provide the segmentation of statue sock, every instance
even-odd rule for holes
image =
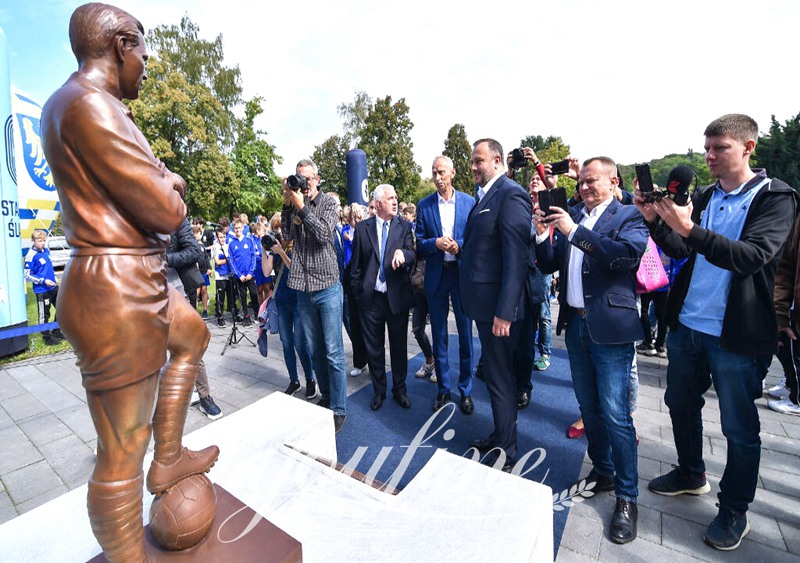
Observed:
[[[219,450],[218,446],[211,446],[196,452],[182,446],[182,437],[190,399],[196,376],[198,367],[192,364],[170,362],[164,370],[159,383],[158,396],[153,421],[153,433],[155,442],[154,458],[147,476],[147,490],[156,494],[164,491],[186,477],[207,472],[218,458]]]
[[[129,563],[146,561],[144,549],[144,531],[142,519],[143,473],[127,481],[104,482],[92,480],[88,482],[87,506],[92,530],[102,549],[106,558],[110,563],[121,562]]]

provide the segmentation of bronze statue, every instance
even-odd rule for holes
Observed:
[[[76,352],[89,407],[98,437],[96,466],[88,485],[88,509],[93,532],[109,561],[145,561],[142,521],[142,464],[152,432],[155,439],[155,455],[146,480],[149,492],[160,493],[184,478],[208,471],[220,453],[215,445],[194,453],[182,446],[182,434],[197,367],[210,338],[202,319],[166,281],[165,252],[169,234],[177,229],[186,216],[185,181],[156,159],[122,99],[137,99],[144,76],[147,57],[142,24],[126,12],[109,5],[94,3],[77,7],[70,20],[69,36],[79,67],[43,107],[41,126],[44,148],[58,191],[66,237],[74,250],[63,279],[57,310],[61,328]],[[150,418],[157,387],[158,396],[151,426]]]

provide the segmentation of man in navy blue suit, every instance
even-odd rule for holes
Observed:
[[[429,306],[435,369],[437,377],[438,393],[433,406],[434,412],[451,400],[451,377],[448,356],[448,324],[449,302],[452,302],[459,338],[459,376],[458,387],[461,397],[460,409],[467,415],[472,414],[474,407],[471,397],[472,387],[472,322],[464,312],[459,284],[459,259],[468,216],[475,203],[474,197],[454,189],[452,182],[455,172],[451,158],[437,155],[432,166],[432,177],[438,191],[418,202],[416,232],[418,253],[426,259],[424,284]]]
[[[483,460],[489,464],[502,464],[503,471],[511,471],[517,456],[517,394],[512,362],[519,335],[520,323],[524,309],[524,282],[527,274],[531,219],[531,201],[527,191],[504,174],[502,146],[495,139],[481,139],[473,145],[471,168],[478,187],[478,200],[469,215],[465,229],[459,268],[459,280],[463,307],[468,317],[475,321],[481,342],[484,377],[491,400],[494,429],[488,438],[473,441],[471,445],[479,451],[489,453]]]
[[[388,328],[392,375],[392,396],[404,408],[411,408],[406,391],[408,318],[415,301],[409,273],[416,260],[410,223],[396,216],[398,204],[395,190],[391,185],[381,184],[374,190],[373,199],[376,205],[376,215],[356,225],[351,263],[351,293],[357,301],[360,309],[364,337],[374,394],[371,405],[372,410],[380,409],[386,396],[387,382],[385,366],[385,327]]]
[[[537,236],[537,260],[544,273],[560,269],[560,310],[556,331],[558,335],[566,327],[565,338],[575,392],[584,422],[589,455],[594,466],[585,481],[595,483],[594,492],[615,490],[617,501],[612,520],[610,538],[616,543],[628,543],[637,537],[637,518],[638,476],[636,434],[630,412],[629,377],[635,341],[643,338],[635,289],[635,274],[647,243],[648,231],[636,207],[621,205],[614,196],[618,181],[615,162],[608,157],[597,157],[585,161],[579,175],[579,191],[585,206],[572,212],[556,208],[545,218],[540,210],[536,212],[538,218],[559,231],[559,235],[552,244],[547,232]]]

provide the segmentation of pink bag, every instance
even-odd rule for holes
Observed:
[[[669,284],[669,280],[659,255],[657,247],[651,237],[648,237],[648,241],[647,246],[641,260],[640,265],[636,274],[636,292],[640,294],[650,292],[664,287]]]

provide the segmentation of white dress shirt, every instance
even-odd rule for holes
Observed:
[[[454,238],[454,231],[456,204],[456,195],[454,189],[451,196],[447,201],[438,193],[438,207],[442,230],[442,235],[446,237]],[[446,251],[444,254],[444,261],[449,262],[453,261],[457,258],[452,254]]]
[[[485,186],[479,187],[478,192],[478,201],[479,203],[488,192],[499,177],[505,174],[505,170],[500,170],[500,172],[493,177]]]
[[[584,252],[574,244],[571,249],[568,267],[567,294],[567,304],[574,308],[585,308],[582,274],[582,264],[584,257]],[[579,224],[591,230],[604,211],[608,208],[614,197],[612,194],[608,199],[598,205],[588,213],[585,207],[581,210],[582,218]],[[579,225],[576,225],[570,232],[567,239],[571,241]]]

